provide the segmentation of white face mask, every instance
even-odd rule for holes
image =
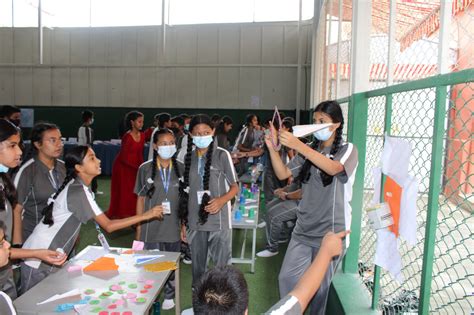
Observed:
[[[213,140],[213,136],[211,135],[207,135],[209,136],[193,136],[193,142],[198,148],[203,149],[208,147]]]
[[[319,140],[322,141],[326,141],[330,138],[333,133],[334,132],[329,129],[331,128],[323,128],[325,129],[319,130],[313,133],[314,137]]]
[[[169,145],[167,146],[158,146],[157,152],[160,157],[165,160],[169,159],[175,154],[177,150],[175,145]]]

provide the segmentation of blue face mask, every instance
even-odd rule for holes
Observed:
[[[0,164],[0,173],[7,173],[9,169],[9,168],[2,164]]]
[[[326,141],[330,138],[333,133],[334,132],[329,130],[331,129],[327,128],[324,128],[324,129],[314,132],[313,134],[315,138],[321,141]]]
[[[185,130],[188,131],[189,131],[189,124],[185,124],[184,127]]]
[[[157,151],[160,157],[165,160],[169,159],[175,154],[177,150],[175,145],[170,145],[166,146],[158,146],[158,147]]]
[[[213,140],[212,134],[207,136],[197,136],[193,137],[193,142],[198,148],[203,149],[208,147]]]

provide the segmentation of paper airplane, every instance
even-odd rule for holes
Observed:
[[[136,256],[134,257],[135,261],[135,265],[140,265],[147,264],[154,260],[155,260],[165,256],[163,255],[144,255],[140,256]]]
[[[37,303],[37,305],[41,305],[47,303],[61,299],[74,296],[80,295],[82,293],[78,290],[80,289],[74,289],[72,290],[71,290],[62,294],[57,294],[41,302]]]
[[[304,137],[311,134],[315,132],[329,127],[333,125],[334,124],[329,123],[327,124],[315,124],[299,125],[293,126],[293,135],[297,137]]]

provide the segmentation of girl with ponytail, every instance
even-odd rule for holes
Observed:
[[[93,220],[108,233],[131,226],[144,221],[162,218],[162,209],[161,205],[153,207],[150,211],[124,219],[110,220],[102,211],[95,201],[90,186],[92,179],[101,174],[100,162],[92,149],[87,146],[77,146],[67,152],[65,156],[66,177],[56,193],[48,200],[48,205],[42,210],[43,220],[35,228],[24,244],[22,248],[35,248],[39,246],[47,246],[50,250],[62,249],[65,257],[70,253],[78,237],[81,225]],[[37,260],[26,259],[21,265],[21,291],[24,293],[51,273],[55,271],[55,267]]]
[[[22,152],[19,145],[21,139],[19,129],[10,122],[0,118],[0,221],[4,222],[4,239],[11,243],[12,233],[14,229],[12,209],[17,204],[17,196],[15,188],[8,174],[7,173],[9,169],[17,167],[21,161]],[[29,249],[15,248],[11,248],[10,253],[11,260],[20,259],[33,258],[37,260],[42,260],[49,264],[56,265],[62,265],[67,257],[53,250],[37,249],[44,247],[42,243]],[[6,292],[13,300],[17,295],[16,288],[13,279],[13,273],[11,267],[11,263],[0,267],[0,291]]]
[[[193,283],[193,287],[206,270],[208,253],[215,266],[231,264],[231,209],[230,200],[238,193],[237,178],[230,154],[227,150],[220,148],[214,140],[214,127],[208,115],[199,114],[192,118],[189,128],[191,137],[185,149],[180,151],[178,158],[179,165],[182,169],[182,179],[180,193],[179,215],[183,224],[187,226],[187,238],[191,248]]]
[[[18,245],[28,238],[34,228],[42,219],[42,209],[46,207],[48,199],[56,192],[66,176],[66,170],[63,161],[59,159],[62,154],[63,148],[63,143],[60,130],[55,124],[44,122],[35,124],[31,132],[31,142],[32,158],[24,163],[15,176],[14,181],[18,196],[18,202],[14,210],[15,228],[13,238],[13,244]]]
[[[278,136],[281,144],[299,153],[286,166],[282,161],[280,156],[273,146],[269,135],[264,139],[269,149],[271,161],[276,175],[281,181],[292,176],[302,185],[302,197],[299,207],[297,221],[279,275],[279,282],[280,296],[284,297],[293,289],[318,252],[324,235],[328,232],[336,233],[350,229],[351,219],[351,209],[349,204],[352,194],[352,186],[358,161],[357,149],[350,143],[343,143],[342,134],[344,121],[340,105],[335,101],[326,101],[319,104],[315,109],[313,115],[313,124],[332,124],[331,126],[314,133],[315,138],[312,144],[306,145],[288,131],[280,130]],[[324,277],[321,286],[314,297],[311,306],[311,314],[324,314],[329,287],[335,271],[343,255],[332,261]],[[278,133],[274,130],[274,136]]]
[[[181,176],[176,160],[176,140],[174,134],[170,129],[165,128],[161,128],[153,133],[152,145],[151,149],[153,154],[152,159],[142,164],[139,169],[135,186],[135,193],[138,195],[136,213],[139,215],[150,210],[155,205],[163,205],[163,220],[159,221],[157,220],[141,224],[137,226],[136,239],[144,242],[146,250],[158,249],[163,251],[176,252],[180,252],[181,242],[180,234],[181,228],[180,220],[178,216],[179,196],[179,180]],[[168,310],[174,307],[175,289],[174,272],[170,277],[165,286],[165,298],[162,305],[163,309]]]

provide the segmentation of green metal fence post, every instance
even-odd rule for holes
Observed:
[[[366,149],[367,128],[368,106],[368,100],[364,93],[357,93],[350,96],[349,109],[348,134],[348,141],[354,144],[358,151],[358,159],[359,163],[357,169],[354,185],[352,203],[351,201],[352,211],[352,218],[350,240],[350,245],[345,256],[342,266],[344,273],[358,273],[358,260],[360,240],[363,199],[365,165]]]
[[[433,266],[435,241],[436,237],[437,218],[439,207],[439,200],[442,165],[443,140],[444,130],[446,97],[447,97],[447,86],[438,86],[436,89],[435,110],[432,153],[431,158],[430,179],[429,184],[427,217],[426,222],[424,248],[422,271],[421,280],[420,297],[419,314],[428,314],[429,312]]]
[[[371,305],[372,309],[376,309],[378,307],[378,303],[380,295],[380,282],[381,268],[375,264],[374,271],[372,301]],[[384,128],[384,133],[390,135],[391,131],[391,126],[392,108],[393,94],[387,94],[386,97],[385,107]],[[383,193],[386,177],[382,173],[382,183],[380,187],[380,202],[384,202],[384,197]]]

